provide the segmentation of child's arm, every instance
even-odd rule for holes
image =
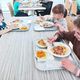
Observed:
[[[58,40],[62,39],[67,40],[72,42],[74,39],[74,32],[67,32],[63,31],[65,32],[59,32],[55,33],[55,35],[51,38],[50,38],[47,40],[51,43]],[[55,36],[55,37],[54,38],[54,36]]]
[[[61,32],[66,31],[67,33],[68,29],[67,30],[64,26],[57,22],[57,23],[54,24],[54,26],[56,26],[59,30]]]
[[[11,28],[7,28],[5,29],[0,31],[0,35],[2,35],[12,30]]]
[[[0,31],[0,35],[2,35],[14,29],[18,28],[18,26],[16,25],[8,25],[6,29],[5,27],[5,29]]]
[[[74,75],[79,76],[80,76],[80,70],[76,65],[72,63],[72,61],[68,59],[64,59],[63,61],[62,59],[62,67],[74,74]]]

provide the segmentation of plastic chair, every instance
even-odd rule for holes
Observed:
[[[67,10],[68,16],[70,14],[71,4],[73,4],[68,1],[70,0],[66,0],[65,3],[65,7]]]
[[[74,26],[72,17],[71,16],[67,16],[66,19],[69,32],[70,31],[71,31],[75,28],[72,26]]]
[[[76,15],[77,10],[77,6],[76,1],[73,1],[72,4],[71,9],[71,13],[74,15]]]
[[[51,10],[53,2],[51,0],[50,2],[44,3],[42,3],[42,7],[45,7],[47,9],[45,10],[36,10],[37,16],[41,15],[42,16],[46,15],[50,15]]]

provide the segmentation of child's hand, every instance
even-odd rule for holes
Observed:
[[[54,26],[56,26],[59,30],[61,32],[65,31],[65,30],[61,24],[59,23],[55,23]]]
[[[49,38],[48,37],[48,42],[52,44],[52,43],[56,41],[58,37],[58,33],[57,33],[53,36],[55,37]]]
[[[56,39],[54,38],[48,38],[48,41],[51,45],[54,41],[55,42]]]
[[[67,59],[63,59],[62,62],[62,67],[71,72],[74,74],[76,73],[76,65],[73,64],[71,60]]]

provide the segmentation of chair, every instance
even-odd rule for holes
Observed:
[[[74,27],[73,20],[71,16],[67,16],[66,19],[69,32],[70,31],[72,31]]]
[[[69,1],[70,0],[65,0],[65,7],[67,10],[68,16],[70,14],[71,4]]]
[[[76,15],[77,10],[77,6],[76,1],[73,1],[71,8],[71,13],[75,15]]]
[[[69,0],[66,0],[65,5],[66,8],[68,12],[68,15],[72,14],[70,15],[76,15],[77,10],[77,6],[76,1],[72,1],[72,3],[69,2]]]
[[[7,5],[9,9],[11,16],[14,16],[14,11],[12,7],[11,3],[7,3]]]
[[[51,10],[53,2],[54,1],[50,1],[48,2],[42,2],[42,7],[45,7],[47,9],[43,10],[36,10],[37,16],[41,15],[42,16],[46,15],[50,15]]]

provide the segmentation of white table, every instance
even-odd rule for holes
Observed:
[[[0,80],[80,80],[80,78],[78,78],[73,75],[67,71],[65,70],[59,70],[45,71],[41,71],[37,70],[34,63],[34,60],[33,55],[34,57],[33,46],[32,41],[36,40],[34,39],[44,38],[52,36],[54,32],[53,31],[49,32],[34,32],[32,28],[28,31],[24,32],[11,32],[4,35],[0,38]],[[80,64],[74,54],[74,52],[72,55],[75,62],[76,60],[76,64]]]
[[[34,6],[32,7],[19,7],[19,10],[25,10],[29,11],[38,10],[45,10],[47,8],[38,6]]]
[[[29,7],[21,5],[19,6],[19,10],[30,11],[31,11],[32,15],[34,15],[34,11],[37,10],[45,10],[46,8],[45,7],[37,6],[33,6]]]

